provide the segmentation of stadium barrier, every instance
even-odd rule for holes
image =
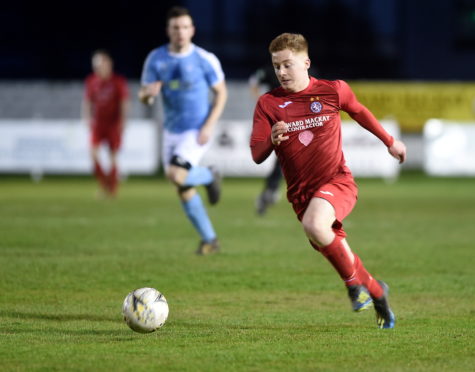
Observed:
[[[350,85],[361,103],[368,107],[376,117],[381,118],[394,117],[398,122],[403,133],[421,133],[427,120],[434,117],[461,122],[474,120],[475,98],[475,82],[385,82],[349,81]],[[342,118],[349,118],[345,113]]]
[[[430,119],[425,124],[423,133],[424,153],[423,168],[426,173],[433,176],[475,176],[475,122],[459,122],[437,119]]]
[[[272,170],[275,155],[273,155],[262,164],[257,165],[252,160],[249,148],[249,140],[251,132],[251,122],[245,121],[223,121],[217,130],[217,134],[209,150],[202,162],[207,165],[215,164],[226,176],[265,176]],[[395,160],[387,154],[387,150],[380,140],[354,122],[344,121],[342,128],[342,136],[343,146],[347,163],[355,176],[362,177],[374,177],[393,178],[398,176],[400,168]],[[399,125],[394,121],[384,119],[381,123],[387,131],[397,138],[400,136]]]
[[[87,125],[79,120],[55,119],[33,119],[29,120],[15,119],[10,120],[0,120],[0,172],[9,173],[31,174],[34,178],[40,178],[44,174],[92,174],[92,166],[89,150],[89,129]],[[122,174],[153,174],[158,168],[158,133],[157,126],[150,120],[135,119],[129,121],[126,127],[121,151],[118,159]],[[104,148],[99,153],[107,168],[109,159]]]
[[[89,134],[87,126],[79,120],[31,119],[33,120],[0,120],[0,172],[29,174],[38,179],[44,174],[91,174],[92,168],[89,153]],[[249,148],[249,141],[252,123],[246,120],[221,120],[210,149],[203,160],[204,165],[216,165],[226,177],[263,177],[271,171],[275,155],[273,155],[262,164],[257,165],[252,160]],[[355,176],[392,178],[397,177],[399,170],[397,162],[388,155],[386,149],[377,138],[353,122],[343,122],[342,138],[346,159]],[[137,174],[149,175],[157,172],[160,165],[159,145],[160,141],[158,127],[153,121],[135,119],[128,122],[123,139],[123,146],[118,159],[122,176]],[[395,121],[382,121],[383,126],[395,137],[399,137],[399,127]],[[106,164],[108,160],[104,147],[100,154]]]

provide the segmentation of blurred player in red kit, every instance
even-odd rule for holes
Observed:
[[[342,223],[344,218],[350,213],[356,203],[358,190],[349,168],[345,164],[342,146],[340,111],[345,111],[363,127],[379,138],[388,149],[389,153],[402,163],[407,155],[405,145],[388,134],[369,110],[358,101],[348,84],[341,80],[332,81],[317,79],[308,75],[310,65],[307,40],[300,34],[283,33],[270,42],[269,49],[274,69],[281,86],[261,96],[255,109],[250,145],[253,158],[256,163],[261,163],[275,150],[287,183],[287,196],[312,246],[330,262],[345,283],[354,311],[364,310],[374,303],[378,328],[394,328],[396,318],[389,305],[387,284],[372,277],[356,254],[350,249]]]
[[[118,186],[118,174],[117,155],[120,148],[122,135],[126,118],[128,103],[128,89],[126,79],[113,71],[113,61],[109,53],[103,50],[96,50],[92,56],[92,63],[93,73],[86,78],[85,85],[85,93],[83,103],[83,116],[89,123],[91,131],[91,156],[93,161],[94,173],[105,196],[112,197],[116,195]],[[100,163],[98,153],[101,143],[107,143],[110,157],[110,169],[107,175]]]

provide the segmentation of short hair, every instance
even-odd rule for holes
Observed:
[[[192,20],[192,17],[188,9],[184,7],[177,6],[173,6],[167,13],[166,18],[166,22],[167,26],[170,20],[170,19],[179,17],[184,16],[189,16]]]
[[[110,54],[108,50],[104,49],[98,49],[94,50],[91,56],[92,58],[96,56],[97,55],[102,55],[106,57],[111,60],[112,60],[111,54]]]
[[[272,40],[269,46],[269,52],[273,53],[288,49],[295,53],[300,53],[304,52],[304,53],[308,54],[308,43],[304,36],[300,34],[292,33],[283,33],[278,36]]]

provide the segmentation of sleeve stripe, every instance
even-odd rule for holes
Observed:
[[[224,73],[222,69],[221,65],[217,57],[213,54],[206,51],[201,48],[197,48],[197,51],[201,57],[205,59],[210,64],[213,69],[215,73],[217,78],[215,83],[213,84],[216,84],[224,80]]]

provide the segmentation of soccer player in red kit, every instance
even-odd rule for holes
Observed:
[[[285,33],[273,39],[269,47],[275,72],[281,86],[261,96],[255,109],[250,145],[253,158],[256,163],[261,163],[275,150],[287,183],[287,196],[312,246],[332,264],[346,285],[354,312],[364,310],[374,303],[378,328],[394,328],[395,317],[388,303],[388,287],[386,283],[374,279],[366,269],[358,256],[350,249],[342,223],[344,218],[352,211],[357,199],[357,187],[350,171],[345,164],[342,146],[340,110],[345,111],[357,122],[376,136],[386,145],[390,154],[402,163],[406,155],[405,145],[388,134],[368,109],[358,101],[348,84],[341,80],[332,81],[317,79],[308,75],[310,64],[307,41],[302,35]]]
[[[88,76],[85,82],[85,92],[83,104],[83,116],[89,123],[91,131],[91,156],[93,161],[94,173],[100,185],[106,196],[115,196],[118,185],[118,173],[117,156],[121,143],[121,139],[127,111],[128,93],[127,83],[125,78],[113,72],[113,61],[110,55],[105,50],[99,50],[93,53],[92,60],[93,73]],[[110,162],[111,166],[108,174],[106,174],[99,161],[98,153],[99,147],[104,141],[109,147]]]

